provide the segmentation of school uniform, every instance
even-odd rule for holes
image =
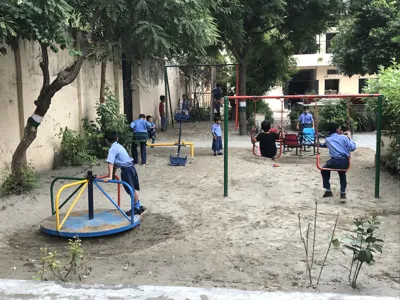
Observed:
[[[212,150],[215,152],[221,152],[223,148],[222,141],[222,132],[220,124],[215,123],[215,124],[212,125],[212,133],[216,138],[217,139],[213,139],[212,146]]]
[[[305,128],[312,128],[313,121],[314,123],[313,117],[310,113],[304,114],[306,113],[302,113],[299,118],[298,120],[300,124],[300,129],[303,130]]]
[[[129,155],[124,147],[117,142],[114,142],[110,148],[108,152],[107,162],[114,165],[117,168],[121,168],[121,180],[125,182],[132,188],[133,192],[136,190],[139,191],[140,189],[139,180],[137,172],[133,164],[133,159]],[[124,188],[129,195],[130,195],[129,189],[124,184]]]
[[[148,137],[150,140],[151,138],[153,145],[156,137],[156,133],[155,124],[154,122],[150,122],[152,128],[149,128],[148,131]]]
[[[143,119],[139,119],[134,121],[130,124],[130,126],[133,130],[134,135],[137,133],[148,133],[148,128],[149,130],[152,125],[147,120]],[[146,148],[146,142],[140,142],[141,162],[141,164],[146,164],[147,159]],[[137,145],[136,143],[132,143],[132,153],[134,164],[138,164],[138,156]]]
[[[329,151],[329,154],[331,158],[322,168],[341,169],[348,169],[349,165],[349,161],[350,153],[351,152],[356,150],[356,144],[346,136],[335,133],[326,138],[326,145]],[[346,175],[346,171],[338,171],[339,176],[340,180],[340,193],[344,194],[347,186]],[[331,171],[323,170],[321,172],[323,179],[323,186],[326,190],[330,191],[330,175]]]

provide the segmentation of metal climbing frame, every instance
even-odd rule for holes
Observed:
[[[168,111],[170,114],[172,127],[174,127],[174,114],[172,108],[171,96],[169,84],[168,73],[168,68],[193,67],[191,68],[202,67],[214,67],[235,66],[236,68],[236,94],[240,93],[239,92],[239,64],[198,64],[194,65],[165,65],[164,68],[164,74],[165,96],[169,99],[166,103],[166,115],[168,119]],[[211,108],[212,106],[212,100],[211,98]],[[168,121],[166,125],[167,127],[168,125]],[[225,110],[224,113],[225,115]]]
[[[226,96],[224,99],[224,105],[225,113],[228,113],[228,108],[229,100],[235,100],[238,102],[245,101],[251,99],[306,99],[339,98],[365,98],[376,97],[378,98],[377,115],[377,120],[376,118],[377,126],[376,145],[375,166],[376,164],[375,173],[375,198],[379,198],[380,194],[380,173],[381,137],[381,133],[382,107],[384,96],[380,94],[354,94],[350,95],[302,95],[272,96]],[[228,143],[228,120],[226,117],[224,120],[224,190],[224,197],[228,197],[228,148],[229,150]]]

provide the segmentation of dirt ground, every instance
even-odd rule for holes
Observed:
[[[393,296],[398,296],[400,289],[400,181],[387,173],[382,173],[381,199],[374,199],[374,151],[367,149],[358,149],[353,156],[353,166],[348,175],[348,202],[340,205],[338,197],[338,175],[333,173],[332,181],[335,197],[328,201],[321,199],[323,191],[321,177],[315,166],[315,158],[306,155],[300,158],[287,154],[279,161],[280,167],[276,169],[270,160],[254,157],[250,148],[229,148],[229,198],[223,198],[223,157],[212,157],[209,148],[196,148],[196,158],[188,158],[187,167],[172,167],[168,165],[169,157],[176,150],[166,148],[148,149],[148,166],[137,166],[141,185],[140,199],[148,209],[139,228],[114,236],[83,240],[83,248],[89,256],[92,273],[82,281],[86,283],[156,285],[171,285],[205,287],[225,287],[252,290],[287,291],[309,291],[305,270],[304,248],[299,238],[298,214],[302,214],[304,230],[307,220],[313,219],[315,201],[319,202],[319,209],[314,277],[319,273],[337,213],[340,212],[337,233],[342,238],[352,227],[352,218],[379,211],[382,220],[381,237],[384,241],[383,254],[377,257],[375,265],[363,267],[358,290],[352,290],[347,283],[348,267],[350,263],[350,253],[332,249],[324,269],[318,291]],[[0,278],[17,279],[31,279],[35,273],[41,256],[40,247],[47,246],[51,249],[66,249],[67,244],[65,239],[50,237],[39,231],[40,221],[51,214],[49,185],[55,176],[80,176],[91,168],[98,175],[106,173],[106,164],[102,162],[95,166],[54,170],[41,176],[42,186],[28,195],[0,198]],[[186,140],[209,140],[208,124],[185,124]],[[96,192],[95,197],[96,208],[110,207],[110,203]],[[160,141],[171,139],[175,134],[176,128],[166,134],[160,134]],[[77,207],[86,208],[87,199],[84,194]],[[104,188],[116,197],[115,187],[110,184]],[[123,193],[123,206],[127,209],[128,197]]]

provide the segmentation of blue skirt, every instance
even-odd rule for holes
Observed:
[[[222,151],[223,147],[222,142],[222,137],[217,137],[217,139],[213,139],[212,145],[212,149],[214,152],[218,152]]]
[[[121,180],[127,183],[133,190],[134,191],[139,191],[140,189],[139,180],[137,172],[134,166],[133,165],[129,167],[125,167],[121,168]],[[128,188],[124,185],[124,188],[127,193],[130,194],[130,192]]]

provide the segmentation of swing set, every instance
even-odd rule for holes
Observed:
[[[283,105],[284,99],[309,99],[315,102],[316,126],[316,130],[315,132],[317,148],[316,159],[316,166],[318,170],[345,172],[349,170],[351,166],[351,160],[349,157],[349,165],[347,169],[339,169],[323,168],[321,165],[321,159],[319,151],[320,145],[318,133],[318,107],[317,103],[319,99],[325,98],[323,99],[331,98],[340,99],[347,98],[348,104],[348,120],[349,130],[351,129],[350,114],[350,107],[352,99],[363,98],[369,98],[374,97],[378,98],[377,115],[376,123],[377,123],[375,167],[375,198],[379,198],[380,194],[380,167],[381,145],[381,133],[382,105],[384,96],[380,94],[354,94],[350,95],[298,95],[276,96],[228,96],[224,97],[224,112],[227,116],[228,110],[229,100],[235,100],[237,108],[239,103],[248,100],[253,100],[256,106],[256,102],[265,99],[280,99]],[[228,157],[229,144],[228,119],[224,118],[224,177],[224,197],[228,197]],[[253,146],[253,153],[258,156],[258,150],[256,146]],[[238,126],[238,112],[236,109],[236,130]],[[283,114],[282,112],[281,125],[283,122]]]

